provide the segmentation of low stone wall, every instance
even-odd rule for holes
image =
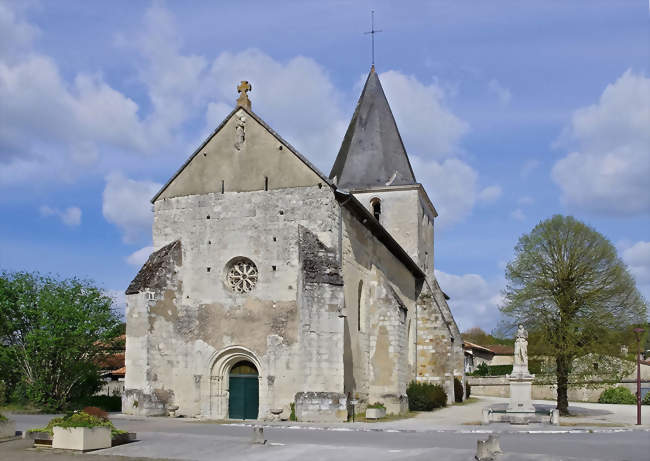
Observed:
[[[504,376],[482,377],[466,376],[471,386],[471,395],[476,396],[509,397],[509,380]],[[568,401],[597,402],[602,392],[613,385],[607,384],[594,387],[570,387],[568,391]],[[553,384],[542,384],[534,382],[532,386],[532,396],[533,400],[556,400],[557,396],[556,390],[557,386]],[[632,393],[636,393],[636,381],[630,380],[625,380],[615,385],[628,388]],[[642,387],[650,387],[650,380],[642,380]]]
[[[324,392],[298,392],[295,397],[295,413],[298,421],[315,422],[343,422],[347,421],[348,414],[347,409],[347,399],[344,393]]]

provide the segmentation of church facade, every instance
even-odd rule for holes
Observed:
[[[286,419],[293,410],[299,421],[345,421],[353,401],[359,413],[369,403],[383,402],[390,414],[407,411],[406,386],[413,380],[441,383],[452,402],[454,395],[453,377],[464,378],[462,341],[446,299],[434,276],[434,221],[437,214],[422,185],[417,183],[380,81],[373,66],[329,177],[323,174],[253,112],[247,95],[250,85],[243,81],[236,107],[154,198],[153,252],[126,291],[127,301],[126,371],[123,413],[146,415],[174,413],[216,419]]]

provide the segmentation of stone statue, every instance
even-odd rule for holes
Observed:
[[[235,132],[236,130],[236,141],[234,147],[239,151],[242,147],[245,141],[245,129],[246,117],[242,115],[242,116],[238,117],[236,121]]]
[[[528,334],[521,323],[518,327],[517,333],[515,338],[514,353],[513,373],[527,374],[529,373],[528,368],[527,340]]]
[[[505,413],[515,413],[519,414],[516,418],[521,418],[523,413],[534,417],[535,409],[532,400],[532,383],[535,376],[530,374],[528,368],[528,352],[527,354],[528,335],[522,324],[519,324],[515,338],[513,367],[512,374],[508,376],[510,391],[510,400]]]

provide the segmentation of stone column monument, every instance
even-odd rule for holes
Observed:
[[[535,409],[532,402],[532,383],[535,376],[530,374],[528,369],[527,336],[527,332],[522,325],[519,324],[515,340],[513,370],[511,375],[508,375],[510,390],[510,401],[506,410],[507,413],[534,413]]]

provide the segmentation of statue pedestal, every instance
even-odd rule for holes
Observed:
[[[510,391],[510,401],[506,410],[507,413],[535,413],[535,409],[532,400],[532,383],[535,376],[528,373],[514,373],[508,376]]]

